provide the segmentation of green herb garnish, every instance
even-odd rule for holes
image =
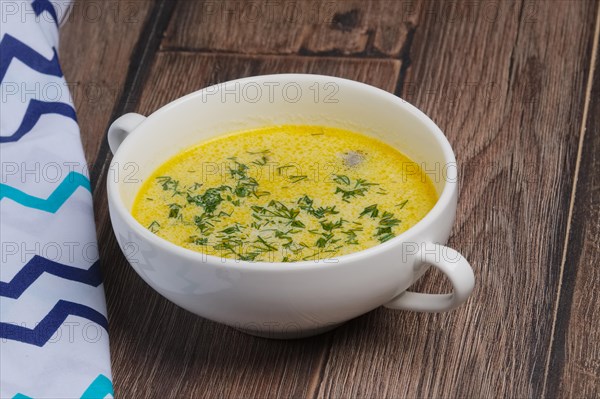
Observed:
[[[383,243],[396,236],[395,229],[402,223],[393,213],[383,210],[378,202],[369,205],[347,220],[339,216],[342,210],[346,211],[346,204],[365,196],[367,201],[376,202],[377,195],[387,195],[389,191],[377,184],[351,174],[332,174],[325,183],[335,193],[330,204],[323,204],[305,194],[295,200],[276,200],[251,173],[255,166],[262,167],[271,161],[271,151],[267,149],[259,151],[246,151],[251,157],[229,157],[224,178],[230,180],[225,184],[210,187],[197,182],[184,186],[170,176],[158,176],[156,180],[158,190],[165,192],[162,199],[182,194],[182,200],[165,201],[168,212],[147,227],[155,234],[161,227],[159,221],[171,225],[170,219],[196,229],[186,240],[189,245],[207,247],[226,256],[247,261],[275,259],[275,254],[283,262],[320,259],[324,256],[331,257],[338,253],[343,246],[358,245],[373,240]],[[285,176],[278,188],[293,190],[295,184],[313,180],[307,175],[298,173],[299,167],[291,162],[277,168],[277,174]],[[250,210],[251,219],[243,224],[230,219],[233,213],[244,215]],[[405,200],[395,205],[393,209],[403,209],[409,201]],[[149,202],[154,198],[146,197]]]
[[[289,177],[291,183],[297,183],[300,181],[307,179],[307,176],[305,175],[294,175]]]
[[[372,218],[376,218],[378,216],[379,212],[378,207],[377,209],[377,204],[372,204],[374,205],[367,206],[360,214],[359,218],[361,218],[366,215],[368,215]]]
[[[206,213],[212,214],[223,200],[221,193],[225,188],[223,188],[227,186],[222,186],[218,188],[211,188],[206,190],[202,195],[198,195],[194,196],[187,194],[187,199],[188,203],[192,203],[197,205],[203,207]]]
[[[148,228],[152,233],[156,233],[158,232],[160,228],[160,224],[155,220],[148,226]]]
[[[313,216],[317,218],[323,218],[324,216],[337,214],[339,213],[335,208],[335,206],[321,207],[315,209],[313,206],[314,202],[315,201],[305,194],[304,196],[298,199],[297,203],[300,209],[305,211]]]
[[[178,180],[174,180],[169,176],[160,176],[156,178],[156,179],[162,187],[164,192],[165,191],[173,191],[173,196],[182,194],[182,192],[178,190],[179,182]]]
[[[351,181],[346,175],[333,175],[336,176],[332,179],[337,183],[346,185],[350,185]]]
[[[379,185],[376,183],[370,183],[363,179],[358,178],[352,186],[351,180],[347,176],[343,175],[335,175],[334,180],[335,182],[344,186],[345,187],[337,186],[334,194],[342,193],[342,200],[346,202],[350,202],[349,199],[359,196],[365,196],[371,186]],[[345,188],[350,187],[352,188]]]
[[[268,160],[268,158],[264,155],[257,160],[250,162],[258,166],[263,166],[267,164]]]
[[[395,206],[400,208],[398,209],[403,209],[408,202],[408,199],[404,201],[399,204],[398,204]]]
[[[169,213],[168,217],[171,218],[176,218],[180,215],[180,211],[182,207],[181,205],[174,203],[171,204],[167,206],[169,206]]]
[[[382,243],[387,241],[395,236],[392,230],[392,228],[400,224],[400,220],[395,218],[393,214],[389,212],[385,211],[382,216],[379,222],[377,229],[375,233],[375,237]]]
[[[289,165],[285,165],[277,168],[278,175],[282,175],[282,171],[286,169],[294,167],[294,165],[288,164]]]

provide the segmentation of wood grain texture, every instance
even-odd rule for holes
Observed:
[[[357,54],[372,56],[397,56],[405,43],[417,14],[413,3],[395,0],[379,0],[317,1],[311,0],[289,1],[272,1],[268,0],[254,1],[227,0],[222,2],[208,1],[180,1],[163,43],[163,49],[187,49],[258,54],[286,54],[291,53],[340,55]]]
[[[537,397],[541,396],[559,285],[560,267],[583,109],[597,7],[595,2],[526,2],[497,2],[501,8],[496,17],[456,21],[439,10],[424,9],[415,27],[413,42],[408,57],[412,61],[402,84],[402,95],[422,109],[442,127],[454,147],[461,170],[459,208],[451,245],[463,252],[476,271],[477,284],[473,295],[464,306],[450,313],[433,315],[396,312],[380,309],[336,331],[318,393],[318,397],[409,398]],[[441,276],[430,275],[417,286],[424,291],[437,291],[444,286]],[[587,320],[597,315],[590,309],[580,316]],[[595,362],[591,356],[582,354],[584,361]]]
[[[138,111],[148,115],[167,103],[189,93],[210,85],[239,78],[264,74],[281,73],[312,73],[343,77],[372,84],[385,90],[393,91],[396,86],[401,64],[398,60],[383,60],[341,59],[321,57],[250,56],[218,54],[205,54],[190,52],[160,52],[154,67],[146,85],[152,88],[153,92],[145,88],[145,94],[141,96]]]
[[[96,207],[98,226],[100,257],[104,260],[105,282],[109,314],[114,381],[117,397],[172,398],[193,397],[230,398],[283,398],[312,396],[330,344],[331,334],[299,341],[275,341],[255,338],[188,313],[160,296],[146,285],[126,262],[114,238],[106,205]],[[396,87],[401,62],[393,61],[271,56],[262,57],[170,52],[161,52],[157,56],[148,77],[136,111],[148,114],[175,98],[208,85],[245,76],[281,72],[308,72],[334,75],[364,81],[390,91]],[[95,194],[98,204],[106,204],[105,175]]]
[[[591,88],[588,118],[585,124],[586,131],[582,143],[580,165],[565,265],[565,269],[552,356],[548,376],[547,394],[556,393],[558,397],[593,398],[600,398],[600,296],[598,288],[600,287],[600,244],[600,58],[597,58],[593,83]]]
[[[74,3],[73,8],[60,32],[60,53],[61,65],[76,108],[86,158],[93,162],[102,140],[114,108],[122,94],[133,51],[153,6],[154,0],[129,0],[102,2],[91,0],[79,0]]]

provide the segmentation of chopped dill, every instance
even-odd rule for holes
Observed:
[[[359,218],[361,218],[366,215],[369,215],[369,217],[373,218],[377,217],[379,213],[378,206],[377,204],[371,204],[373,205],[368,206],[360,213]]]
[[[151,222],[151,223],[148,227],[148,228],[152,233],[156,233],[158,232],[160,228],[160,224],[155,220]]]
[[[396,228],[403,222],[391,212],[381,209],[386,205],[377,203],[378,195],[389,195],[388,188],[355,175],[349,169],[343,174],[331,174],[324,182],[329,198],[319,198],[317,194],[286,197],[286,193],[298,193],[292,189],[306,187],[303,183],[297,186],[293,184],[314,181],[306,174],[302,174],[299,165],[290,162],[276,168],[277,175],[284,177],[276,187],[284,199],[273,198],[269,184],[261,185],[259,173],[265,169],[257,169],[275,160],[270,149],[258,151],[246,151],[247,156],[229,157],[221,177],[224,181],[219,185],[186,181],[187,186],[171,176],[157,176],[156,183],[160,196],[167,211],[149,225],[148,229],[155,234],[160,231],[162,221],[164,226],[180,223],[193,230],[185,242],[192,246],[203,246],[208,253],[218,252],[222,255],[246,261],[274,259],[279,250],[279,262],[292,262],[300,260],[319,260],[323,256],[330,257],[339,253],[344,246],[355,246],[372,242],[386,242],[396,236]],[[409,200],[404,200],[396,205],[389,205],[398,210],[404,209]],[[348,208],[346,203],[355,202],[357,209]],[[232,219],[233,212],[247,219]],[[180,199],[167,199],[180,194]],[[361,209],[364,204],[370,202],[374,203]],[[311,136],[319,136],[325,134],[317,132]],[[144,197],[149,202],[156,198]],[[187,173],[196,173],[193,167]]]
[[[347,176],[343,175],[335,175],[334,182],[350,188],[344,188],[339,185],[336,187],[335,194],[341,193],[343,202],[350,202],[349,200],[354,197],[363,196],[368,192],[370,187],[373,186],[378,185],[378,183],[370,183],[363,179],[358,178],[352,186],[351,180]]]
[[[168,205],[169,209],[169,213],[168,218],[176,218],[180,215],[180,211],[182,207],[181,205],[174,203]]]
[[[294,165],[288,164],[287,165],[281,166],[277,168],[278,175],[282,175],[282,171],[287,169],[290,168],[294,167]]]
[[[293,175],[289,177],[291,183],[295,183],[294,184],[306,179],[307,179],[307,175]]]
[[[399,209],[403,209],[408,202],[408,199],[396,205],[396,207],[399,207]]]

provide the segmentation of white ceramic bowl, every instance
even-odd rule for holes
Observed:
[[[467,261],[457,252],[445,246],[455,217],[457,196],[456,160],[450,145],[440,129],[423,113],[403,100],[385,91],[354,81],[319,75],[283,74],[247,78],[209,87],[181,98],[163,107],[148,117],[135,114],[124,115],[114,122],[107,133],[113,156],[108,181],[108,198],[112,223],[118,242],[132,267],[152,287],[169,300],[198,315],[261,336],[279,338],[308,336],[323,332],[382,305],[394,309],[436,312],[451,310],[466,300],[474,287],[474,275]],[[157,236],[138,223],[130,213],[135,196],[143,181],[162,163],[183,149],[209,138],[233,131],[277,124],[305,124],[335,126],[360,132],[377,138],[400,150],[422,166],[438,190],[439,200],[431,211],[411,229],[378,246],[334,259],[288,263],[249,262],[204,255],[178,246]],[[449,278],[453,287],[453,293],[441,295],[415,293],[406,291],[430,266],[435,266]]]

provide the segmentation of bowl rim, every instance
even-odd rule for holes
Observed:
[[[456,198],[458,183],[458,172],[453,179],[445,179],[443,189],[433,208],[412,227],[386,242],[355,252],[333,258],[293,262],[271,262],[261,261],[253,262],[210,255],[182,247],[154,234],[142,226],[127,209],[119,193],[117,179],[107,179],[107,196],[111,218],[114,211],[129,228],[135,230],[141,238],[145,239],[150,244],[166,251],[176,257],[203,264],[217,264],[221,267],[239,270],[289,271],[294,270],[307,270],[315,268],[330,268],[374,257],[404,242],[410,241],[410,237],[418,236],[430,228],[444,213]],[[454,152],[448,140],[439,127],[423,112],[405,100],[391,93],[368,84],[348,79],[325,75],[311,74],[289,74],[280,74],[258,75],[229,81],[206,87],[181,97],[163,106],[151,114],[127,136],[112,158],[109,171],[116,164],[127,160],[121,160],[121,154],[126,153],[122,149],[132,146],[137,137],[141,137],[142,128],[152,123],[153,119],[170,111],[174,108],[201,95],[206,91],[218,87],[270,79],[276,79],[282,83],[295,82],[307,80],[314,84],[315,79],[322,80],[326,79],[327,83],[334,82],[363,90],[382,97],[415,116],[433,135],[442,149],[445,163],[457,166]]]

